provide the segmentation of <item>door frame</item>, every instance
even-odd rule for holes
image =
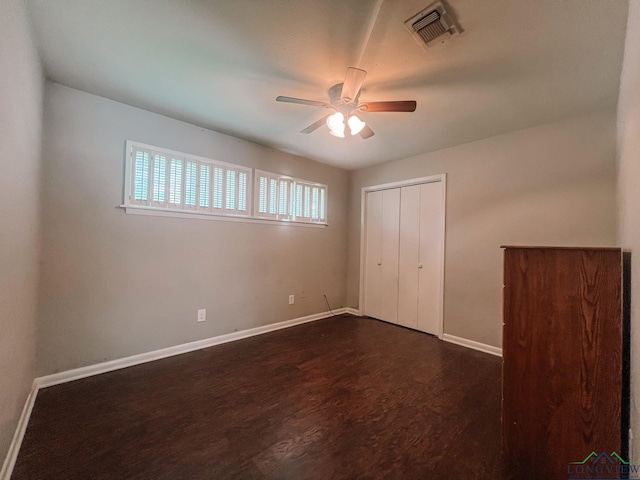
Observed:
[[[361,314],[365,315],[365,290],[364,285],[366,276],[365,265],[366,223],[366,194],[371,192],[424,184],[442,182],[442,217],[443,221],[442,236],[442,259],[440,271],[440,283],[438,331],[437,336],[442,340],[444,333],[444,292],[445,270],[446,232],[446,173],[423,177],[415,178],[383,184],[362,187],[361,191],[360,254],[359,309]]]

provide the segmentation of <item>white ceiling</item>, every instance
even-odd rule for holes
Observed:
[[[403,22],[432,2],[423,0],[28,0],[47,77],[55,82],[343,168],[353,169],[459,144],[598,109],[616,106],[628,4],[621,0],[450,0],[450,5],[465,32],[440,47],[425,52],[404,28]],[[323,109],[275,102],[278,95],[326,101],[328,87],[343,80],[347,66],[358,66],[368,71],[360,101],[417,100],[418,106],[415,113],[369,113],[362,116],[377,134],[370,139],[332,137],[324,126],[308,136],[298,132],[325,114]],[[379,14],[367,43],[367,30],[380,3]]]

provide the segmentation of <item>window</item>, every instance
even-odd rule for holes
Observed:
[[[247,219],[292,222],[313,225],[327,225],[328,186],[321,184],[268,172],[256,170],[254,180],[251,176],[252,169],[127,140],[124,203],[127,213],[169,216],[195,216],[202,218],[238,217]]]
[[[127,155],[125,199],[125,206],[137,206],[163,210],[189,212],[214,215],[250,216],[249,192],[248,188],[251,169],[208,159],[184,154],[128,141],[126,145]]]
[[[320,184],[267,172],[255,170],[255,216],[261,218],[267,218],[275,220],[327,224],[327,186]]]

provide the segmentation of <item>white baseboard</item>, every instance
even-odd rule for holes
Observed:
[[[350,307],[347,307],[342,310],[345,310],[344,314],[345,313],[357,316],[362,316],[361,311]]]
[[[455,344],[476,350],[493,355],[502,357],[502,350],[501,348],[485,344],[471,340],[444,333],[442,337],[442,340]]]
[[[24,437],[29,420],[39,388],[35,380],[34,381],[31,390],[26,399],[22,412],[6,457],[1,470],[0,471],[0,480],[9,480],[13,471],[21,444]]]
[[[135,355],[75,369],[40,377],[35,380],[40,388],[51,386],[87,377],[152,361],[197,350],[254,336],[318,320],[333,316],[328,312],[323,312],[254,328],[222,335]],[[333,311],[334,315],[346,313],[346,309],[342,308]]]
[[[319,313],[241,331],[200,340],[97,364],[35,378],[32,388],[27,398],[6,458],[0,473],[0,480],[10,480],[20,448],[39,389],[68,382],[95,375],[148,362],[250,337],[318,320],[345,313],[360,314],[356,310],[344,308],[333,310],[333,315],[328,312]]]

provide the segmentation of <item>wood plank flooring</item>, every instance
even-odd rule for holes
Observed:
[[[40,390],[12,479],[93,479],[281,479],[492,479],[510,478],[503,469],[500,451],[500,407],[501,359],[437,340],[429,335],[370,319],[344,315]]]

